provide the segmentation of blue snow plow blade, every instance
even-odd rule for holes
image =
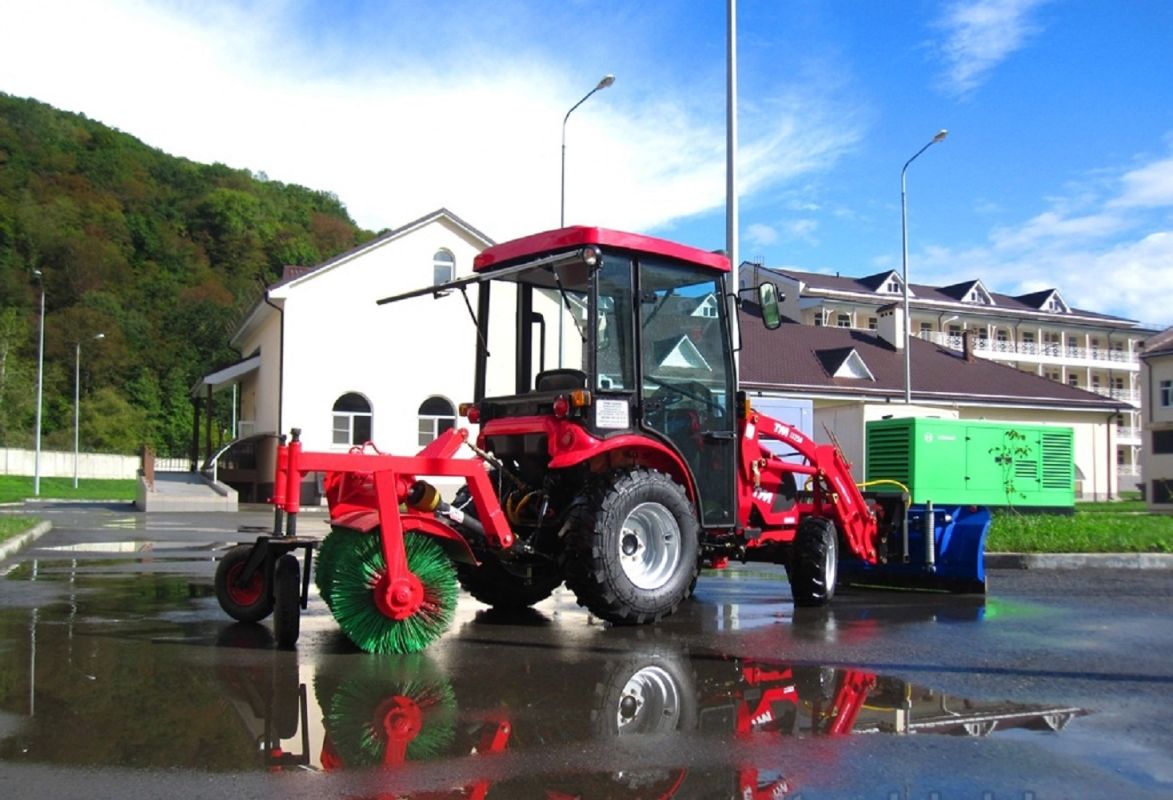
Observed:
[[[867,586],[984,594],[986,590],[984,563],[985,544],[991,521],[991,513],[987,508],[970,506],[937,506],[932,509],[932,531],[931,548],[926,532],[927,505],[912,505],[908,509],[907,548],[903,545],[903,532],[898,529],[891,532],[886,563],[870,564],[856,559],[842,558],[839,565],[839,582],[844,585]]]

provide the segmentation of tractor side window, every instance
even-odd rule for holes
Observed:
[[[597,304],[595,318],[597,390],[605,391],[634,390],[634,365],[631,308],[631,269],[629,260],[609,256],[598,271],[597,280]]]
[[[418,431],[418,445],[422,447],[427,445],[444,432],[454,427],[456,423],[454,405],[444,398],[432,396],[425,400],[419,408]]]
[[[336,445],[360,445],[372,439],[372,411],[369,401],[360,394],[351,392],[343,395],[334,403],[332,411],[332,442]]]

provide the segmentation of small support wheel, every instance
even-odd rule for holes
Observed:
[[[241,622],[258,622],[266,618],[273,611],[274,605],[273,595],[267,582],[266,570],[263,564],[257,568],[247,582],[243,583],[239,580],[252,554],[254,545],[237,545],[229,550],[220,561],[216,570],[214,583],[216,595],[221,607],[229,616]]]
[[[301,602],[301,574],[300,565],[296,556],[287,553],[278,559],[274,572],[273,627],[278,646],[284,648],[294,647],[299,637]]]

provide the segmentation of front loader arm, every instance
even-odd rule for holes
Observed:
[[[852,476],[850,464],[837,445],[816,443],[795,427],[751,409],[747,411],[743,424],[741,468],[741,479],[756,488],[760,483],[760,476],[765,473],[806,475],[812,480],[816,514],[832,518],[853,555],[869,563],[878,561],[876,546],[878,526],[875,518]],[[778,441],[795,450],[807,462],[803,464],[788,463],[761,445],[766,441]]]

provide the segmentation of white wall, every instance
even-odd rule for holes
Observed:
[[[77,462],[79,478],[128,479],[136,477],[140,464],[140,457],[104,454],[79,453]],[[0,448],[0,474],[7,475],[32,476],[36,473],[36,451],[11,448]],[[50,451],[42,450],[40,460],[40,477],[74,477],[74,452]]]

